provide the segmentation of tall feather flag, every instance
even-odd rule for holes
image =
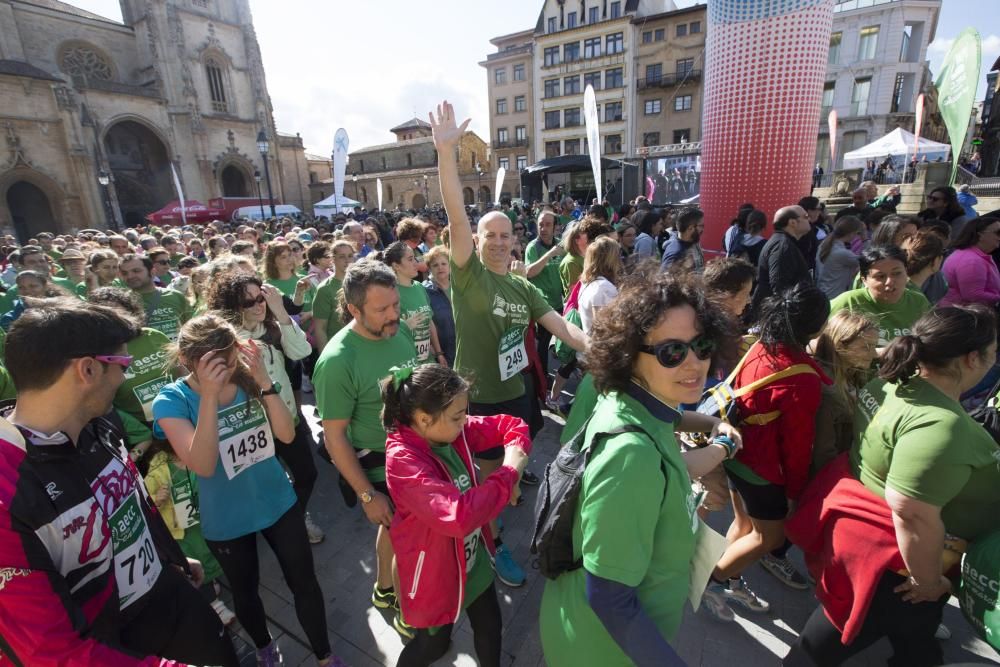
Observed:
[[[831,173],[836,166],[836,153],[837,133],[838,115],[836,109],[830,111],[828,118],[828,124],[830,140],[829,142],[830,150],[830,167]]]
[[[498,206],[500,203],[502,185],[506,174],[506,168],[500,167],[497,172],[496,180],[495,185],[495,202]]]
[[[594,178],[594,184],[598,201],[603,201],[602,190],[601,155],[599,125],[596,104],[596,96],[592,85],[587,85],[584,96],[584,110],[586,130],[591,164]]]
[[[186,204],[182,188],[177,171],[173,162],[170,163],[173,182],[180,205],[183,225],[187,226],[186,217]]]
[[[948,133],[952,148],[952,169],[949,184],[954,182],[961,150],[964,144],[971,117],[972,108],[978,85],[981,60],[981,38],[976,28],[968,27],[962,31],[953,43],[943,62],[941,71],[935,83],[938,93],[938,107]]]
[[[376,181],[377,196],[378,206],[379,211],[383,211],[383,186],[381,178],[377,178]]]
[[[333,157],[334,159],[334,181],[335,193],[334,191],[336,212],[340,213],[339,201],[344,195],[343,193],[349,142],[348,134],[344,128],[340,128],[335,132]]]

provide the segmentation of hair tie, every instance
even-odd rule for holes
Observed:
[[[394,391],[398,391],[400,387],[406,380],[410,378],[413,372],[413,367],[401,367],[395,366],[389,369],[392,376],[393,387]]]

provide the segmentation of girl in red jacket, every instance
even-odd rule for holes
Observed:
[[[400,656],[396,667],[426,666],[445,655],[449,647],[451,632],[463,609],[469,614],[479,664],[488,667],[501,664],[501,616],[489,557],[494,549],[490,531],[483,529],[509,504],[516,504],[519,480],[532,445],[526,423],[509,415],[467,417],[469,384],[454,371],[441,365],[425,365],[412,369],[392,369],[392,375],[382,384],[383,421],[388,433],[386,448],[386,479],[395,508],[390,531],[398,569],[401,612],[407,623],[417,631]],[[506,448],[503,465],[479,483],[472,456],[500,444]]]

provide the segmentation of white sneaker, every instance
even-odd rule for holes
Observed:
[[[724,589],[730,602],[736,603],[748,610],[755,613],[767,613],[770,608],[769,603],[761,599],[750,589],[743,577],[737,580],[730,580],[730,585],[728,589]]]
[[[313,391],[313,386],[308,376],[303,372],[300,392],[308,394],[312,394],[314,390]]]
[[[325,538],[325,534],[321,528],[316,524],[312,520],[310,515],[307,511],[305,514],[305,526],[307,531],[309,542],[312,544],[317,544],[322,542]]]
[[[733,611],[727,603],[726,591],[722,585],[711,580],[703,594],[701,604],[715,620],[722,622],[732,622],[736,619]]]
[[[235,620],[235,615],[225,604],[221,599],[217,598],[211,603],[211,606],[220,619],[224,626],[227,626]]]

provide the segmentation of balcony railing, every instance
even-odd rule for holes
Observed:
[[[504,141],[498,140],[493,140],[492,147],[496,149],[501,149],[522,147],[526,147],[530,144],[528,138],[521,138],[523,139],[505,140]]]
[[[637,79],[637,89],[642,90],[654,88],[664,88],[676,86],[686,82],[695,82],[701,79],[703,70],[693,69],[680,72],[662,75],[658,77],[652,77]]]

